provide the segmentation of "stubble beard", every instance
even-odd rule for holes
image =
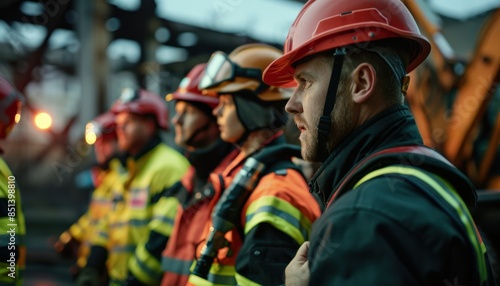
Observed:
[[[319,146],[318,137],[318,127],[316,126],[312,129],[307,129],[307,134],[303,134],[303,140],[301,140],[301,153],[304,160],[311,162],[324,162],[339,143],[347,137],[353,131],[353,120],[352,103],[348,101],[348,96],[339,88],[333,112],[331,114],[331,124],[330,131],[327,137],[326,146]],[[320,115],[319,113],[315,115],[314,122],[319,122]]]

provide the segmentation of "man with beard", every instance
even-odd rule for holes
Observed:
[[[138,246],[129,264],[129,277],[126,285],[158,285],[162,276],[161,261],[161,255],[174,229],[179,228],[178,223],[173,226],[169,223],[173,217],[182,217],[183,207],[188,206],[189,199],[202,195],[210,172],[220,172],[234,158],[237,153],[234,149],[233,145],[225,142],[220,139],[216,118],[212,114],[213,108],[218,105],[219,100],[215,97],[204,96],[198,88],[205,64],[200,64],[195,66],[181,82],[177,91],[167,96],[167,100],[175,100],[175,114],[172,120],[175,130],[175,143],[186,150],[185,155],[191,164],[188,171],[180,181],[169,189],[165,190],[155,207],[153,219],[149,225],[151,230],[148,241]],[[178,199],[182,196],[180,203]]]
[[[403,106],[403,96],[408,85],[408,74],[424,60],[430,52],[430,44],[420,33],[411,14],[399,0],[362,1],[342,0],[337,1],[313,0],[307,2],[293,24],[285,43],[285,54],[268,66],[264,74],[264,80],[267,84],[279,86],[296,86],[295,92],[287,103],[286,110],[293,115],[299,129],[303,158],[324,163],[310,183],[311,190],[323,204],[324,212],[314,225],[310,241],[303,244],[287,268],[285,285],[494,285],[484,245],[468,210],[475,203],[476,195],[472,183],[445,159],[433,150],[424,146],[416,125],[407,107]]]

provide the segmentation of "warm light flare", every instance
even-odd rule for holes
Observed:
[[[39,129],[45,130],[51,127],[52,123],[52,119],[50,115],[48,113],[44,112],[41,112],[36,115],[34,120],[36,125]]]
[[[86,133],[85,136],[85,140],[87,144],[92,145],[96,142],[97,138],[96,134],[94,133]]]

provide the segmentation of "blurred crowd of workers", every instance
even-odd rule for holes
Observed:
[[[125,89],[109,110],[86,125],[85,134],[87,142],[93,145],[98,165],[94,171],[94,190],[86,213],[61,235],[55,247],[60,253],[75,258],[73,272],[76,285],[454,285],[495,285],[486,250],[468,210],[476,202],[475,190],[469,180],[438,153],[424,146],[412,116],[402,100],[409,82],[407,74],[425,60],[430,51],[430,44],[420,33],[412,16],[399,0],[363,1],[310,0],[305,5],[292,26],[282,51],[264,44],[248,44],[238,47],[229,54],[214,52],[208,62],[196,65],[166,99],[175,102],[175,113],[170,120],[164,97],[144,89]],[[1,258],[0,281],[14,285],[22,283],[9,277],[9,186],[10,171],[2,160],[0,167],[2,188],[1,207]],[[2,79],[0,105],[2,109],[2,140],[18,118],[21,96]],[[23,246],[24,221],[16,188],[16,278],[23,268],[25,253]],[[288,120],[287,113],[291,114],[299,130],[300,148],[285,142],[283,130]],[[185,151],[182,155],[161,140],[160,133],[171,126],[175,132],[175,143]],[[296,158],[321,164],[312,178],[305,175]]]

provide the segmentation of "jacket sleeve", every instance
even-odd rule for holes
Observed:
[[[78,241],[78,242],[82,242],[84,237],[84,234],[88,228],[90,223],[89,214],[87,210],[75,223],[74,223],[69,227],[68,231],[74,239]]]
[[[152,230],[150,233],[148,241],[144,244],[138,245],[134,254],[129,264],[129,276],[127,280],[127,285],[154,285],[159,283],[161,278],[161,254],[164,249],[169,237]]]
[[[252,282],[261,285],[281,285],[284,281],[284,271],[289,262],[291,261],[300,245],[300,244],[288,235],[267,223],[263,223],[256,226],[246,234],[243,244],[236,261],[236,278],[239,285],[252,285]]]
[[[161,260],[161,253],[165,248],[172,231],[175,218],[179,204],[177,198],[164,191],[162,196],[156,202],[153,209],[153,217],[148,226],[150,231],[148,239],[145,243],[138,244],[135,251],[129,262],[129,270],[128,285],[158,285],[162,277]]]
[[[314,232],[309,251],[310,285],[342,285],[346,286],[369,285],[469,285],[472,264],[463,261],[473,261],[473,257],[467,254],[467,251],[456,251],[466,249],[465,242],[458,237],[451,240],[444,236],[440,237],[439,232],[432,231],[429,235],[444,242],[446,246],[433,248],[422,242],[422,237],[402,224],[374,209],[348,208],[325,213],[330,217],[321,220],[321,225],[314,225],[318,232]],[[448,228],[445,222],[442,228]],[[421,231],[429,233],[425,228]],[[428,225],[431,230],[433,225]]]

